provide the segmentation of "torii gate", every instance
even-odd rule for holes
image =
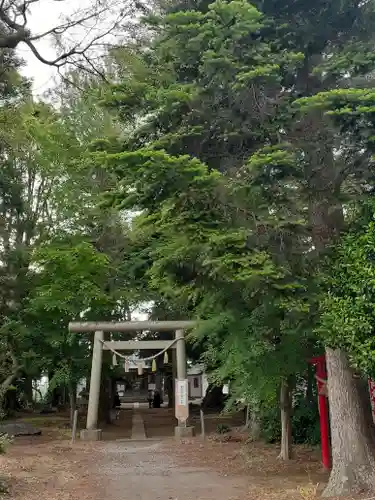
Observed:
[[[187,380],[187,371],[186,348],[184,334],[185,330],[193,327],[196,323],[192,321],[129,321],[127,322],[69,322],[69,331],[79,333],[95,332],[94,339],[88,409],[86,429],[81,434],[81,438],[87,440],[101,440],[101,431],[98,427],[98,415],[101,380],[103,350],[150,350],[172,348],[176,348],[177,379],[176,390],[176,416],[179,425],[175,428],[175,437],[187,437],[193,435],[194,428],[185,426],[189,415]],[[133,332],[136,331],[175,331],[175,341],[172,346],[170,340],[152,340],[104,341],[104,332]]]

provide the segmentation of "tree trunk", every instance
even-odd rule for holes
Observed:
[[[247,414],[248,423],[247,421],[245,425],[248,425],[250,429],[250,434],[252,442],[253,441],[259,441],[260,437],[260,424],[258,408],[251,408],[253,409],[248,409]]]
[[[307,381],[306,398],[306,404],[310,406],[314,406],[316,403],[316,397],[314,394],[314,387],[316,384],[315,373],[315,369],[310,363],[308,366],[307,378],[306,383]]]
[[[354,377],[354,373],[350,366],[345,352],[340,349],[334,350],[327,348],[326,353],[328,380],[328,389],[331,421],[332,457],[333,464],[328,484],[324,492],[324,497],[348,495],[375,490],[375,453],[373,433],[373,427],[370,423],[368,417],[370,401],[365,402],[361,395],[360,380]]]
[[[248,415],[249,419],[250,432],[252,441],[258,441],[260,438],[261,430],[259,416],[258,411],[255,410],[257,409],[254,409],[250,410],[250,415]]]
[[[111,383],[109,379],[104,379],[101,384],[100,393],[99,411],[98,420],[99,423],[104,423],[108,424],[112,423],[111,416],[111,406],[110,389],[109,384]]]
[[[112,404],[111,396],[112,388],[111,365],[112,367],[112,355],[110,351],[104,351],[103,354],[102,366],[101,383],[100,392],[98,422],[101,423],[111,424],[112,422],[111,416]],[[104,339],[106,340],[110,340],[110,337],[108,333],[106,333]]]
[[[222,386],[217,386],[210,384],[208,388],[205,396],[202,402],[202,407],[205,411],[210,410],[221,411],[224,407],[224,396],[222,390]]]
[[[75,411],[77,408],[77,388],[76,384],[71,384],[69,387],[69,394],[70,414],[70,421],[71,427],[73,427],[74,415]]]
[[[175,404],[174,391],[174,381],[173,376],[170,374],[166,377],[165,382],[165,388],[167,393],[168,399],[168,408],[174,408]]]
[[[8,375],[4,381],[0,384],[0,419],[4,419],[6,415],[6,395],[9,388],[17,377],[22,367],[17,365],[15,362],[14,365],[12,373]]]
[[[19,372],[14,372],[14,373],[10,375],[1,383],[0,390],[3,393],[5,393],[12,384],[15,379],[17,378],[17,373]]]
[[[162,394],[162,373],[159,371],[158,370],[155,374],[155,389],[161,396]]]
[[[52,407],[56,407],[57,408],[61,405],[62,401],[62,395],[61,386],[56,386],[52,388],[51,387],[51,383],[54,377],[54,372],[49,372],[48,377],[49,383],[49,387],[48,387],[50,403]]]
[[[258,441],[260,438],[261,431],[259,415],[259,406],[254,404],[250,405],[252,406],[248,405],[244,408],[244,413],[245,421],[244,430],[249,430],[249,436],[251,441]]]
[[[24,389],[25,396],[27,403],[32,404],[33,402],[33,380],[31,376],[25,374]]]
[[[175,406],[175,382],[177,375],[177,371],[176,354],[175,349],[171,349],[171,368],[170,379],[168,385],[167,384],[168,390],[168,407],[170,408],[174,408]]]
[[[291,389],[290,385],[287,381],[283,381],[281,385],[280,394],[281,425],[281,447],[279,457],[279,459],[287,461],[291,459],[292,451],[292,427],[291,422],[292,404]]]

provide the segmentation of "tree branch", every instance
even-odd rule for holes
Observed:
[[[34,36],[30,36],[29,39],[31,41],[37,41],[47,36],[52,34],[57,35],[61,35],[69,29],[73,27],[77,26],[87,21],[95,18],[99,16],[107,10],[105,7],[101,11],[95,12],[88,15],[75,21],[70,22],[60,25],[40,34]]]
[[[3,394],[6,389],[10,386],[15,379],[19,373],[24,367],[23,365],[18,364],[18,362],[12,350],[10,349],[8,354],[12,361],[12,371],[5,379],[1,384],[0,387],[0,394]]]
[[[129,4],[127,8],[124,8],[114,0],[92,0],[92,8],[78,10],[73,13],[70,19],[67,17],[64,22],[42,33],[34,34],[28,28],[28,14],[32,5],[38,3],[40,0],[0,0],[0,21],[5,28],[0,35],[0,48],[14,49],[21,43],[25,43],[37,59],[44,64],[59,68],[64,65],[80,62],[90,67],[90,71],[94,71],[97,76],[103,76],[101,71],[94,66],[88,53],[92,49],[99,46],[98,41],[109,35],[119,28],[123,20],[133,12],[132,7],[134,1],[135,9],[138,9],[136,0],[128,0]],[[69,29],[81,27],[85,30],[84,36],[70,48],[64,48],[61,43],[62,53],[51,60],[44,57],[38,49],[35,43],[49,36],[59,37],[64,34],[68,35]],[[98,32],[98,27],[103,30],[95,35],[94,31]],[[86,25],[90,20],[92,25]],[[104,23],[109,19],[110,23]]]

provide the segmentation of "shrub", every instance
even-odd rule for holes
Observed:
[[[4,454],[6,452],[7,448],[11,441],[7,435],[5,434],[0,434],[0,454]],[[1,476],[0,479],[0,494],[3,494],[8,493],[8,487],[5,481]]]
[[[11,441],[8,435],[6,434],[0,434],[0,454],[2,454],[6,453],[8,447],[11,442]]]
[[[217,433],[220,434],[225,434],[230,432],[230,427],[228,425],[224,424],[218,424],[217,427]]]
[[[272,443],[280,442],[281,438],[280,415],[280,409],[276,406],[274,406],[263,410],[260,416],[260,427],[261,431],[260,436],[262,439],[268,443]]]
[[[296,401],[293,409],[292,420],[292,430],[293,442],[296,444],[302,444],[317,445],[320,441],[320,433],[319,414],[317,404],[308,404],[302,399]],[[281,437],[280,416],[280,412],[279,408],[275,406],[264,411],[260,418],[261,430],[261,436],[266,442],[271,443],[280,442]]]
[[[319,414],[317,404],[312,405],[300,404],[295,407],[293,411],[292,422],[292,431],[294,444],[303,444],[316,445],[320,443],[320,429]]]

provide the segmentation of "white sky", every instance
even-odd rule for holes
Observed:
[[[57,74],[56,68],[50,67],[38,61],[25,44],[21,44],[18,49],[18,53],[26,61],[26,66],[22,69],[22,73],[28,77],[33,78],[34,82],[33,88],[36,95],[40,95],[53,85],[53,79]],[[55,2],[48,0],[43,0],[34,5],[31,16],[29,14],[29,27],[33,33],[37,33],[46,31],[59,24],[59,16],[62,12],[62,7],[72,7],[73,2],[69,0],[66,2]],[[55,53],[51,39],[45,39],[37,44],[37,47],[44,57],[53,59]]]
[[[31,12],[28,16],[28,27],[34,35],[45,32],[52,28],[57,26],[63,22],[63,17],[72,15],[78,9],[84,9],[88,8],[93,4],[93,0],[40,0],[33,5]],[[28,47],[24,44],[20,44],[17,50],[19,55],[25,60],[26,66],[22,69],[22,73],[26,76],[32,78],[34,81],[33,89],[36,96],[41,96],[43,93],[54,85],[54,80],[59,78],[56,68],[43,64],[33,55]],[[35,44],[40,53],[44,58],[52,60],[56,57],[56,51],[54,47],[52,37],[42,39],[42,40]],[[112,21],[113,23],[114,16],[109,13],[104,16],[97,25],[90,24],[90,30],[93,34],[105,31]],[[81,39],[86,35],[88,30],[79,27],[69,31],[68,35],[72,41],[76,41]]]

